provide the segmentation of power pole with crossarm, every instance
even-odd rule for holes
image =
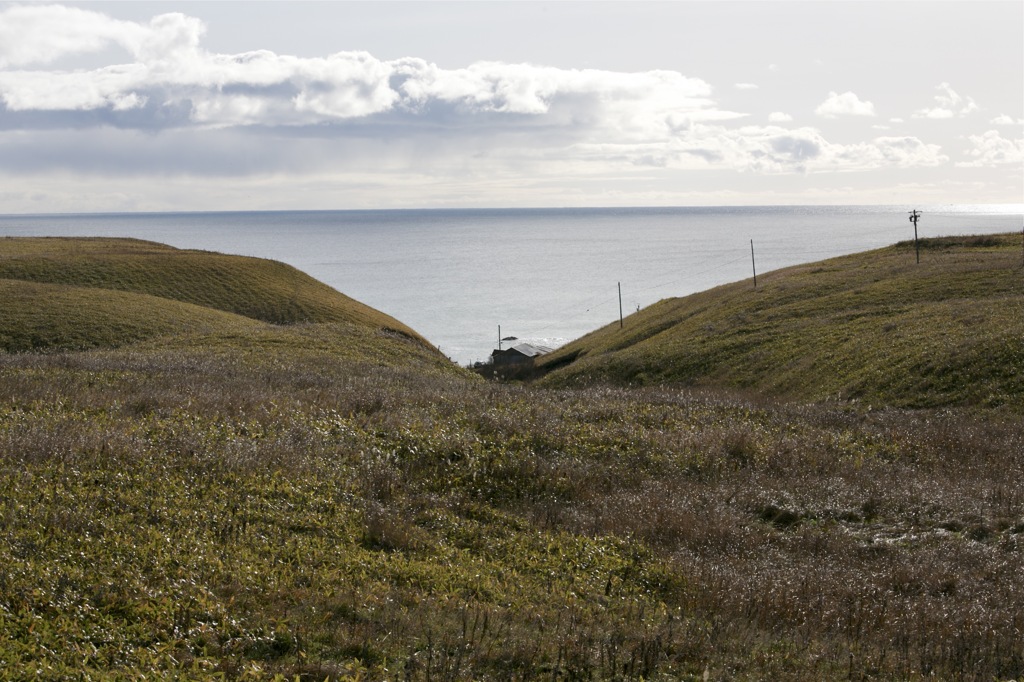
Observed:
[[[920,257],[917,227],[917,223],[921,215],[917,209],[910,212],[909,221],[913,223],[915,235],[915,242],[916,262],[920,264]]]

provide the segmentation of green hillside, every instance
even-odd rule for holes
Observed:
[[[544,359],[547,385],[605,382],[624,384],[676,383],[685,385],[729,387],[800,400],[856,399],[867,403],[914,407],[954,405],[1024,406],[1024,277],[1020,234],[995,236],[944,238],[923,241],[920,265],[916,263],[913,243],[903,243],[882,249],[789,268],[759,276],[756,290],[749,279],[683,298],[667,299],[626,318],[622,330],[616,322],[565,346]]]
[[[233,339],[235,343],[252,343],[270,336],[287,345],[300,346],[309,342],[311,324],[335,344],[361,339],[368,355],[380,354],[374,343],[386,345],[400,338],[410,341],[401,347],[442,357],[408,326],[344,295],[288,265],[269,260],[187,250],[139,240],[94,238],[0,238],[0,297],[3,313],[0,322],[0,349],[10,351],[115,347],[147,340],[176,338],[211,343],[214,338]]]
[[[251,332],[263,326],[261,322],[230,313],[142,294],[98,289],[0,279],[0,297],[3,313],[0,319],[0,348],[13,352],[60,348],[79,349],[98,347],[115,347],[159,336],[174,334],[208,333],[215,331]]]
[[[156,243],[130,239],[86,238],[7,238],[0,241],[0,278],[140,293],[224,311],[275,324],[290,324],[300,322],[352,322],[393,329],[412,336],[419,336],[400,322],[342,294],[291,266],[276,261],[191,250],[182,250]]]

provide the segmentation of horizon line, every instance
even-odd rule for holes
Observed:
[[[984,207],[1004,209],[998,212],[1009,215],[1024,213],[1024,203],[951,203],[902,203],[880,204],[875,203],[809,204],[726,204],[595,206],[482,206],[374,208],[269,209],[212,209],[154,210],[114,210],[0,213],[0,218],[35,217],[55,217],[121,215],[200,215],[223,214],[324,213],[419,212],[447,212],[499,211],[503,212],[650,210],[721,209],[852,208],[902,208],[910,206],[937,208],[950,207]]]

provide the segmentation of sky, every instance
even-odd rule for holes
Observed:
[[[225,1],[135,2],[0,2],[0,213],[594,206],[1024,203],[1024,3],[995,1],[680,0],[673,2],[508,1],[320,2]]]

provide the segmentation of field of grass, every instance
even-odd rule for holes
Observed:
[[[1006,406],[1024,412],[1024,273],[1020,235],[924,239],[920,265],[915,263],[913,242],[807,265],[797,266],[759,276],[757,288],[748,280],[679,299],[666,299],[626,318],[623,330],[617,322],[565,346],[545,359],[546,384],[562,386],[610,381],[621,385],[670,383],[698,386],[724,386],[799,400],[854,399],[866,404],[929,407],[960,405]]]
[[[588,385],[553,388],[479,381],[410,336],[353,322],[277,325],[231,316],[232,324],[102,348],[0,355],[0,679],[422,680],[1013,680],[1024,672],[1024,416],[982,400],[968,406],[914,409],[835,402],[794,405],[748,391],[689,387]]]

